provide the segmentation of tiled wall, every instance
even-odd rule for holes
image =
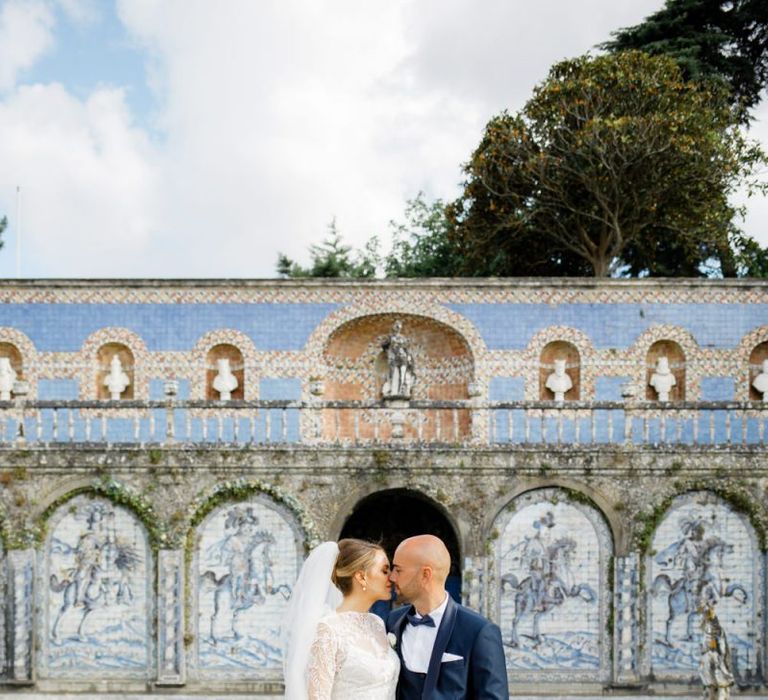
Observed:
[[[755,346],[768,340],[768,285],[712,282],[682,284],[606,283],[583,287],[488,283],[449,284],[442,287],[425,283],[361,285],[242,285],[147,283],[135,287],[74,285],[70,288],[40,284],[15,287],[11,282],[0,287],[0,342],[12,343],[21,353],[32,398],[71,399],[96,397],[97,350],[106,343],[121,343],[129,349],[135,360],[133,396],[138,399],[161,398],[165,378],[180,380],[179,398],[204,398],[207,354],[218,343],[234,345],[243,354],[246,399],[258,398],[262,389],[271,398],[307,398],[309,377],[334,378],[340,369],[337,358],[323,354],[340,328],[369,327],[359,319],[400,317],[416,325],[441,327],[467,344],[470,364],[460,370],[474,380],[482,395],[495,400],[540,399],[538,371],[542,349],[551,342],[568,342],[579,352],[580,399],[620,400],[623,387],[634,384],[637,398],[645,395],[648,350],[655,341],[668,340],[678,344],[685,356],[686,400],[744,400],[748,397],[749,355]],[[358,383],[371,383],[367,364]],[[357,382],[346,367],[345,382]],[[370,340],[378,353],[380,338]],[[269,379],[294,381],[270,384]]]

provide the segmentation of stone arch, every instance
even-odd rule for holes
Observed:
[[[647,614],[649,639],[646,664],[655,678],[685,682],[697,672],[700,654],[699,605],[707,601],[713,602],[720,620],[728,633],[735,673],[740,681],[748,682],[756,677],[763,663],[763,635],[762,618],[764,574],[758,536],[748,517],[711,491],[691,491],[674,498],[654,531],[646,561]]]
[[[218,346],[227,346],[235,348],[240,355],[240,360],[242,376],[235,374],[241,382],[241,397],[245,400],[254,400],[258,398],[258,383],[257,378],[260,365],[259,356],[251,338],[244,333],[234,329],[218,329],[206,333],[198,339],[190,354],[193,373],[191,379],[190,394],[191,398],[204,400],[209,397],[208,386],[213,376],[210,372],[209,362],[212,351]]]
[[[422,492],[411,488],[391,488],[372,492],[359,499],[347,515],[337,537],[354,537],[382,543],[391,559],[398,544],[405,538],[419,534],[432,534],[442,538],[451,554],[451,569],[446,587],[457,601],[461,599],[461,571],[464,558],[458,528],[445,508]]]
[[[149,535],[141,520],[130,509],[96,493],[81,492],[54,506],[47,519],[47,533],[40,553],[38,586],[43,601],[40,625],[39,674],[42,678],[74,680],[102,679],[145,680],[153,676],[153,649],[152,632],[154,566]]]
[[[550,326],[534,334],[524,351],[521,358],[525,367],[525,400],[530,401],[542,400],[542,387],[547,375],[552,371],[552,352],[545,352],[549,347],[561,352],[565,351],[569,375],[574,379],[574,389],[565,398],[575,400],[574,392],[579,400],[587,400],[594,395],[594,371],[596,354],[590,338],[581,330],[566,326]]]
[[[164,541],[164,532],[151,503],[140,493],[119,481],[111,480],[96,482],[91,478],[81,476],[64,480],[46,491],[42,491],[33,512],[34,528],[39,535],[38,540],[40,544],[44,544],[50,530],[49,521],[59,509],[63,507],[73,499],[82,496],[89,498],[103,498],[118,506],[126,509],[139,521],[146,532],[150,546],[156,550]]]
[[[561,360],[564,364],[564,371],[571,381],[571,386],[565,393],[563,398],[567,401],[579,401],[581,393],[581,362],[579,352],[575,345],[566,341],[558,340],[547,343],[543,348],[539,357],[539,400],[555,400],[554,392],[547,387],[547,383],[550,376],[556,369],[556,363]]]
[[[80,398],[84,400],[90,400],[101,397],[101,384],[106,373],[102,363],[107,355],[122,353],[121,361],[129,356],[133,368],[123,367],[132,382],[126,391],[126,398],[145,400],[149,398],[149,379],[147,372],[149,353],[143,340],[138,334],[126,328],[108,327],[92,333],[85,341],[80,351],[79,363],[81,367],[79,376]],[[103,348],[108,348],[106,355]]]
[[[733,370],[736,376],[736,400],[761,400],[762,398],[752,386],[752,381],[762,370],[762,361],[768,358],[768,326],[761,326],[748,333],[741,339],[734,355]]]
[[[489,514],[485,526],[489,539],[496,539],[498,532],[494,530],[495,525],[502,513],[512,501],[529,492],[544,489],[556,489],[563,492],[569,500],[580,502],[595,509],[606,521],[613,546],[614,556],[625,556],[631,545],[631,534],[626,527],[621,512],[623,505],[616,506],[602,493],[586,484],[575,480],[562,478],[553,479],[542,477],[522,484],[489,502]]]
[[[411,313],[379,313],[354,318],[339,325],[328,337],[315,370],[321,372],[324,386],[323,399],[331,401],[380,401],[388,373],[387,357],[383,346],[395,322],[402,323],[402,334],[407,340],[413,360],[415,377],[411,397],[415,400],[452,401],[469,399],[476,392],[475,363],[471,348],[465,338],[449,325],[425,316]],[[342,409],[338,411],[324,411],[323,434],[330,439],[374,440],[377,436],[385,441],[395,429],[388,413],[381,411],[360,416],[360,411]],[[436,440],[459,440],[467,437],[471,430],[470,413],[465,409],[451,410],[430,409],[420,411],[416,419],[406,421],[403,430],[405,439]]]
[[[627,352],[627,359],[631,362],[634,369],[633,380],[638,389],[637,396],[642,400],[648,395],[649,365],[653,360],[651,349],[658,343],[664,342],[676,344],[680,349],[684,363],[682,376],[676,376],[679,386],[683,379],[685,391],[682,398],[677,395],[673,395],[673,400],[685,400],[690,401],[698,399],[700,391],[700,384],[702,373],[700,362],[701,350],[693,335],[688,331],[680,327],[667,324],[659,324],[646,329]]]
[[[524,492],[512,500],[497,516],[493,524],[494,542],[489,590],[491,598],[491,615],[499,622],[504,640],[510,679],[514,681],[548,680],[604,682],[610,677],[610,633],[608,626],[612,583],[607,578],[613,554],[611,531],[602,513],[585,498],[560,487],[545,487]]]
[[[34,344],[28,336],[17,329],[9,327],[0,327],[0,356],[8,356],[11,360],[11,365],[17,374],[17,379],[28,382],[28,399],[35,399],[37,395],[37,381],[39,377],[40,364],[38,358],[38,354]]]
[[[409,316],[431,320],[450,329],[466,342],[473,361],[475,382],[481,387],[486,386],[490,376],[485,369],[485,361],[489,352],[480,332],[468,319],[443,305],[421,300],[417,303],[406,303],[396,295],[387,294],[382,298],[346,306],[328,315],[312,332],[304,351],[309,360],[308,366],[317,368],[323,360],[323,354],[330,338],[339,328],[352,321],[363,318],[383,315],[403,317]],[[308,396],[308,382],[304,394]]]
[[[194,639],[192,672],[199,678],[211,678],[276,681],[282,676],[281,622],[308,544],[307,533],[294,509],[278,496],[249,484],[240,484],[217,490],[193,515],[187,543],[192,553],[189,576],[193,598],[191,626]]]
[[[658,391],[650,384],[661,362],[666,361],[668,369],[676,381],[669,391],[669,401],[685,401],[686,395],[686,355],[679,343],[668,339],[660,339],[651,344],[646,354],[645,367],[645,400],[661,400]]]

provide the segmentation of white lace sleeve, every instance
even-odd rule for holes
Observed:
[[[327,623],[319,622],[317,629],[317,633],[311,648],[307,672],[308,688],[308,700],[330,700],[332,693],[334,681],[339,662],[340,651],[338,637]]]

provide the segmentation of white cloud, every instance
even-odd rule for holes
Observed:
[[[314,0],[229,0],[224,4],[201,0],[117,0],[117,11],[131,36],[146,55],[150,82],[157,96],[156,124],[162,138],[152,138],[135,125],[121,90],[100,89],[81,101],[59,84],[12,89],[0,107],[0,157],[6,178],[24,185],[27,273],[36,275],[207,276],[273,276],[277,250],[303,258],[308,244],[320,241],[333,215],[346,239],[360,246],[371,234],[384,234],[391,218],[400,218],[405,200],[420,190],[448,199],[456,195],[462,166],[479,140],[485,122],[502,108],[519,109],[554,61],[588,51],[618,27],[636,23],[658,6],[658,0],[638,0],[634,2],[541,0],[522,12],[506,0],[472,3],[467,0],[397,0],[375,4],[349,0],[319,3]],[[94,0],[59,0],[78,21],[86,21]],[[748,230],[765,229],[768,211],[752,202]],[[0,184],[0,208],[13,209],[9,194]]]
[[[5,175],[21,185],[26,267],[68,276],[116,276],[135,272],[141,265],[153,226],[151,221],[152,201],[157,184],[153,163],[154,157],[144,135],[131,126],[122,91],[111,89],[96,90],[85,102],[73,98],[61,85],[23,87],[0,106],[0,157]]]
[[[7,0],[0,8],[0,92],[13,87],[20,72],[31,67],[40,56],[53,45],[53,37],[54,15],[49,3],[33,0]]]

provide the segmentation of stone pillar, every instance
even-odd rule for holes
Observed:
[[[34,640],[33,612],[34,606],[35,553],[32,548],[25,550],[12,550],[7,553],[7,594],[6,599],[7,641],[7,660],[8,682],[15,684],[32,684],[34,680],[33,660]]]
[[[157,685],[184,685],[186,677],[184,637],[184,550],[159,550],[158,555],[158,568],[157,629],[158,638],[157,643],[158,657],[157,664],[158,672]]]
[[[639,602],[638,598],[639,560],[637,554],[632,553],[626,556],[615,557],[614,564],[614,682],[619,685],[633,685],[639,683],[638,651],[639,647]]]
[[[485,582],[485,568],[486,564],[485,557],[479,556],[467,556],[464,560],[464,567],[462,573],[462,603],[473,610],[486,612],[483,607],[485,603],[483,593],[483,589]]]

